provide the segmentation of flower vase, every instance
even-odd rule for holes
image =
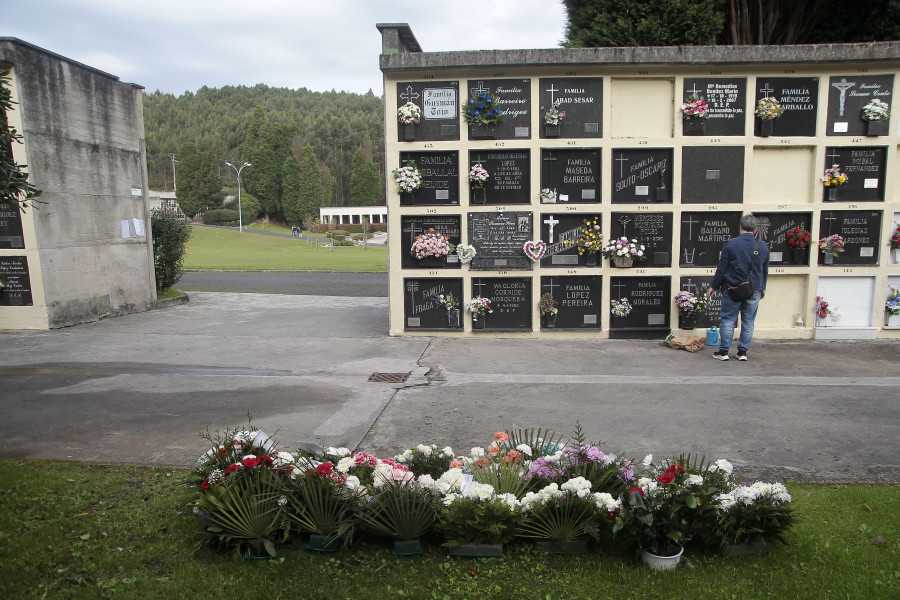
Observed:
[[[683,548],[680,548],[677,554],[673,556],[661,556],[653,554],[647,551],[642,551],[642,562],[650,566],[651,570],[657,571],[664,570],[670,570],[675,569],[678,564],[683,553]]]
[[[402,556],[418,556],[422,554],[424,550],[423,544],[420,538],[416,538],[412,540],[395,540],[392,552],[393,555]]]
[[[773,135],[773,130],[774,122],[773,118],[768,120],[761,120],[760,137],[769,137]]]
[[[486,203],[486,188],[472,188],[470,192],[471,193],[472,203],[482,205]]]
[[[448,549],[449,556],[460,557],[498,557],[502,556],[503,550],[503,544],[478,544],[473,543],[469,544],[464,544]]]
[[[889,121],[885,120],[878,121],[866,121],[866,136],[881,136],[888,135],[889,131]]]
[[[832,265],[834,262],[834,254],[828,253],[824,253],[824,257],[823,257],[825,266],[826,265]]]
[[[495,126],[491,126],[469,125],[469,140],[489,140],[496,139],[497,133]]]
[[[557,314],[553,313],[546,313],[546,328],[555,328],[556,326]]]
[[[837,195],[837,191],[838,191],[837,187],[833,187],[829,186],[826,191],[826,201],[831,202],[835,202],[838,200]]]
[[[900,264],[900,248],[892,248],[892,253],[893,263],[896,264]]]
[[[479,315],[477,316],[473,314],[472,321],[472,325],[473,329],[484,329],[485,325],[485,315]]]
[[[598,264],[597,252],[591,251],[585,252],[585,266],[592,267],[596,267]]]
[[[334,537],[327,535],[311,534],[308,544],[304,547],[308,550],[319,552],[335,552],[339,547],[341,543],[340,538]]]
[[[544,137],[549,138],[556,138],[560,136],[560,125],[545,124],[544,125]]]
[[[403,141],[409,142],[411,141],[415,141],[415,128],[416,128],[415,124],[403,124]]]
[[[693,118],[684,120],[684,135],[703,135],[705,132],[705,119],[701,118]]]
[[[887,327],[900,327],[900,314],[888,314],[887,317]]]
[[[805,266],[807,263],[807,249],[800,247],[794,246],[791,248],[792,260],[792,264]]]
[[[691,330],[695,328],[696,315],[690,314],[692,315],[684,314],[680,314],[679,324],[680,328],[686,330]]]
[[[448,310],[447,315],[448,323],[448,327],[453,329],[460,328],[460,311],[457,309],[453,310]]]
[[[633,266],[633,258],[629,256],[627,257],[613,257],[613,265],[618,268],[629,268]]]
[[[400,192],[400,202],[401,206],[411,206],[415,204],[415,192]]]
[[[668,197],[667,188],[660,187],[655,189],[655,198],[654,196],[656,202],[668,202]]]
[[[442,268],[446,266],[446,256],[427,256],[417,260],[417,268]]]

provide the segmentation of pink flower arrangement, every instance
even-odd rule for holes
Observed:
[[[428,232],[418,235],[412,245],[410,252],[416,259],[420,259],[431,256],[438,257],[444,257],[453,251],[454,247],[449,241],[449,237],[435,232],[434,228],[430,228]]]
[[[708,118],[708,104],[701,96],[691,96],[685,99],[685,103],[681,107],[681,111],[685,120],[695,118]]]

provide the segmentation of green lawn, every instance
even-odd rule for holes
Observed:
[[[332,250],[304,240],[269,236],[226,229],[203,227],[192,227],[193,234],[187,246],[184,269],[243,270],[365,271],[387,271],[387,249],[382,246],[370,246],[365,250],[360,246],[336,247]]]
[[[389,544],[375,542],[333,555],[313,554],[298,546],[281,547],[276,560],[244,562],[196,545],[195,519],[185,507],[192,496],[185,473],[170,469],[87,465],[62,461],[0,460],[0,596],[5,599],[34,598],[93,598],[308,599],[485,599],[740,599],[887,599],[900,597],[900,487],[884,485],[789,485],[799,523],[788,535],[790,545],[763,556],[732,558],[686,552],[682,562],[693,566],[653,575],[645,567],[624,558],[593,554],[581,557],[538,555],[526,543],[512,547],[501,559],[450,560],[441,548],[430,546],[421,558],[392,557]]]

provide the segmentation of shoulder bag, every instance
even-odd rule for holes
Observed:
[[[753,252],[750,268],[745,279],[733,286],[726,285],[727,292],[734,302],[741,302],[750,298],[754,292],[754,285],[752,279],[753,270],[759,247],[759,239]]]

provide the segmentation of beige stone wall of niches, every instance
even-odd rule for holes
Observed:
[[[892,109],[900,95],[900,62],[857,62],[836,64],[720,65],[677,66],[645,64],[629,66],[579,65],[508,66],[470,69],[441,66],[431,70],[384,70],[387,191],[389,213],[390,333],[396,335],[606,338],[643,336],[615,334],[609,307],[614,279],[624,277],[668,278],[670,288],[664,303],[664,322],[675,332],[705,335],[705,327],[681,332],[673,296],[680,288],[710,279],[716,267],[684,265],[682,235],[695,216],[754,212],[771,216],[786,213],[805,213],[814,240],[828,233],[822,223],[836,211],[852,226],[854,212],[880,214],[876,243],[861,241],[861,264],[824,265],[814,249],[805,265],[772,261],[766,298],[762,302],[754,331],[757,338],[900,338],[900,327],[889,327],[883,303],[891,285],[900,285],[900,267],[887,242],[900,223],[900,190],[898,156],[900,145],[900,111],[894,109],[885,136],[841,135],[844,120],[860,120],[857,114],[837,116],[832,84],[866,75],[890,80]],[[469,213],[531,212],[535,240],[541,239],[540,221],[567,215],[601,216],[605,239],[611,238],[614,212],[645,213],[670,217],[671,253],[668,266],[650,268],[639,264],[629,270],[613,268],[603,259],[599,266],[548,267],[535,262],[532,269],[473,270],[466,266],[438,269],[405,262],[403,217],[448,216],[459,217],[461,243],[469,243]],[[396,111],[403,90],[428,82],[456,82],[460,107],[473,89],[490,80],[516,81],[522,95],[529,96],[530,126],[513,139],[469,139],[467,125],[457,112],[458,139],[401,141]],[[422,300],[411,287],[437,280],[461,281],[463,302],[474,296],[473,279],[524,279],[531,306],[530,326],[515,328],[490,328],[473,332],[471,319],[463,312],[460,329],[408,326],[418,310],[409,305]],[[595,137],[544,137],[541,78],[602,79],[601,117]],[[423,152],[458,152],[459,205],[404,205],[389,172],[400,167],[402,153]],[[743,99],[732,107],[743,111],[744,125],[736,135],[686,135],[679,109],[693,80],[743,80]],[[501,205],[475,204],[467,179],[471,152],[528,151],[527,204]],[[815,105],[812,134],[759,136],[759,120],[753,115],[758,89],[780,78],[814,79],[819,83],[809,98],[785,101]],[[590,202],[542,204],[542,152],[587,148],[600,150],[598,196]],[[600,324],[592,328],[545,327],[536,304],[543,292],[542,277],[570,277],[601,276],[599,297],[593,292]],[[644,148],[670,150],[672,175],[667,202],[642,201],[613,203],[617,151]],[[857,149],[864,153],[875,147],[884,172],[869,179],[864,169],[850,175],[867,181],[864,189],[878,191],[883,198],[872,201],[828,201],[820,179],[836,147],[848,157]],[[685,171],[698,155],[709,156],[722,152],[743,161],[742,182],[732,196],[693,202],[684,186]],[[818,327],[813,305],[824,289],[833,296],[842,317],[829,328]]]

